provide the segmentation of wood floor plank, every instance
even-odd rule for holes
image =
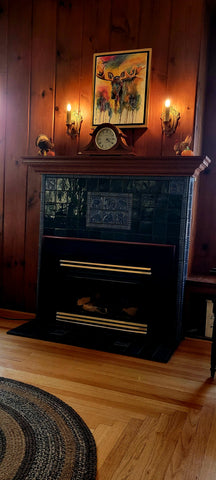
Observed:
[[[215,407],[210,411],[208,408],[208,416],[210,416],[210,428],[208,429],[208,433],[207,438],[204,438],[202,444],[206,446],[204,455],[202,457],[202,462],[200,474],[200,480],[215,480],[216,476],[216,412]],[[205,415],[205,423],[207,420],[207,415]]]
[[[196,477],[197,473],[201,471],[202,464],[205,457],[206,448],[208,441],[209,433],[211,429],[212,417],[213,412],[211,407],[205,407],[199,412],[196,410],[191,410],[187,416],[186,421],[179,437],[177,445],[166,473],[166,479],[171,480],[180,478],[184,478],[186,480],[194,480],[202,477]]]
[[[121,436],[127,425],[126,421],[125,423],[117,421],[110,426],[102,424],[98,425],[98,427],[93,432],[95,440],[97,444],[98,464],[98,473],[102,466],[112,450],[114,445],[118,442]]]
[[[115,475],[117,469],[117,465],[120,465],[123,460],[132,446],[132,441],[137,435],[141,426],[142,426],[143,421],[137,419],[131,418],[118,440],[114,445],[112,450],[102,466],[101,469],[98,469],[98,479],[106,478],[108,480],[116,478]]]
[[[131,479],[136,478],[152,480],[161,480],[165,477],[165,473],[170,462],[175,448],[179,433],[185,422],[186,416],[184,413],[179,412],[174,415],[167,415],[161,414],[157,421],[149,418],[142,424],[136,437],[132,439],[130,447],[119,465],[112,478],[114,480],[122,480],[125,478]]]
[[[22,323],[26,319],[31,318],[21,312],[5,311],[0,308],[0,375],[37,386],[57,396],[74,408],[87,424],[95,437],[98,456],[98,467],[97,480],[216,480],[216,380],[210,379],[210,362],[211,342],[197,339],[184,339],[167,364],[160,363],[129,357],[33,339],[9,335],[7,331]]]

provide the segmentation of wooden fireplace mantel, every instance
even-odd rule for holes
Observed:
[[[41,174],[72,174],[95,175],[136,175],[183,176],[198,177],[201,171],[205,170],[212,161],[206,156],[180,156],[158,157],[147,157],[130,155],[122,156],[114,155],[110,156],[106,155],[94,155],[78,154],[72,157],[68,156],[42,157],[40,156],[26,156],[22,157],[22,163],[32,168],[37,172]]]

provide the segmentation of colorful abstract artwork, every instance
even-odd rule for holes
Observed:
[[[151,49],[105,53],[94,54],[93,69],[93,116],[92,125],[96,126],[102,123],[111,123],[118,126],[127,127],[134,127],[147,126],[149,86],[149,82],[151,63]]]

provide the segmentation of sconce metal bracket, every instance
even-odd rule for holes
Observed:
[[[72,137],[73,138],[80,135],[81,126],[83,121],[83,119],[82,115],[78,112],[72,112],[71,117],[71,123],[66,123],[66,127],[67,127],[66,133]]]
[[[161,120],[162,132],[167,136],[171,136],[175,131],[177,127],[178,121],[180,118],[180,113],[172,106],[170,106],[169,118],[170,119],[166,120],[166,113],[164,112],[162,112],[161,116]]]

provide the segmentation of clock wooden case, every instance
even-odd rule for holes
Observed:
[[[126,142],[125,136],[116,126],[109,123],[103,123],[98,125],[90,135],[92,136],[91,140],[87,146],[83,150],[83,154],[106,155],[115,155],[130,154],[134,155],[134,154],[129,147]]]

